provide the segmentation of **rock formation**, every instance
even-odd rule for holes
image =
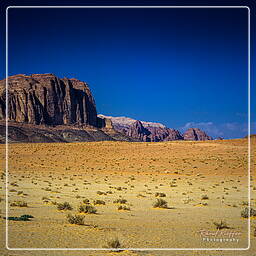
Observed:
[[[158,123],[141,121],[125,117],[115,117],[100,115],[97,116],[95,101],[87,84],[74,78],[70,79],[66,78],[61,79],[52,74],[39,74],[25,75],[21,74],[8,77],[8,81],[4,80],[0,80],[0,142],[5,141],[4,134],[5,136],[4,122],[6,118],[6,81],[8,84],[8,107],[9,139],[13,142],[17,141],[28,142],[48,142],[57,141],[61,142],[84,141],[112,140],[153,142],[179,140],[208,140],[212,138],[198,128],[191,128],[187,131],[182,136],[178,130],[167,128],[164,124]]]
[[[213,139],[209,136],[203,131],[198,128],[190,128],[183,134],[184,140],[190,140],[194,141],[201,140],[199,141],[204,140],[211,140]]]
[[[11,121],[33,124],[57,125],[68,124],[66,125],[73,124],[97,126],[97,115],[95,103],[93,97],[87,84],[76,79],[71,79],[65,78],[61,79],[52,74],[34,74],[30,76],[22,75],[12,76],[8,78],[8,107],[9,105],[8,118]],[[5,119],[5,90],[6,80],[0,80],[0,119]]]
[[[204,132],[197,128],[193,128],[189,129],[185,132],[183,136],[181,134],[178,130],[168,128],[164,125],[160,123],[148,122],[137,120],[127,117],[115,117],[102,115],[98,115],[98,117],[106,118],[112,121],[113,128],[117,131],[140,141],[153,142],[167,141],[180,140],[209,140],[213,139]]]

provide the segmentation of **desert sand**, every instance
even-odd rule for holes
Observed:
[[[13,144],[9,144],[9,173],[8,177],[9,205],[9,216],[16,217],[26,214],[33,216],[29,221],[19,221],[9,220],[8,244],[10,248],[106,248],[112,239],[118,239],[121,248],[245,248],[241,251],[147,251],[125,250],[117,252],[109,251],[21,251],[4,249],[5,243],[4,231],[5,219],[5,198],[4,191],[1,192],[1,205],[2,249],[1,254],[6,255],[147,255],[256,255],[256,237],[254,237],[255,217],[251,217],[251,248],[247,251],[248,243],[248,218],[241,218],[241,211],[248,205],[248,143],[245,138],[235,140],[211,141],[179,141],[154,143],[138,142],[109,142]],[[224,228],[218,231],[221,238],[235,238],[225,241],[221,240],[210,241],[205,238],[214,238],[208,232],[216,233],[217,227],[222,221],[226,224]],[[67,214],[84,216],[84,225],[69,224]],[[94,214],[82,213],[78,211],[80,205],[90,205],[98,211]],[[255,182],[251,176],[251,207],[256,208],[254,193],[256,189]],[[5,145],[1,145],[1,165],[4,170],[5,163]],[[59,210],[58,205],[67,201],[73,210]],[[154,207],[154,203],[159,199],[167,203],[164,208]],[[2,173],[2,188],[4,188],[5,177]],[[256,164],[252,160],[252,174]],[[252,157],[256,153],[252,149]]]

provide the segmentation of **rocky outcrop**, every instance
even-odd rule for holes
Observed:
[[[61,142],[84,141],[111,140],[156,142],[161,141],[184,140],[208,140],[212,138],[202,131],[196,128],[191,128],[182,136],[178,130],[168,128],[164,125],[160,123],[141,121],[125,117],[114,117],[101,115],[97,116],[95,101],[87,84],[74,78],[70,79],[66,78],[59,78],[52,74],[40,74],[24,75],[13,75],[6,80],[0,80],[0,142],[5,141],[4,137],[5,133],[4,122],[8,118],[9,126],[9,140],[12,142]],[[6,84],[8,88],[8,117],[6,117]]]
[[[133,138],[137,139],[141,141],[150,141],[149,137],[150,133],[145,127],[144,129],[144,127],[140,121],[136,121],[136,122],[132,124],[128,130],[126,131],[126,135],[127,135]]]
[[[137,120],[127,117],[122,116],[120,117],[107,116],[102,114],[99,114],[98,117],[103,118],[109,119],[112,121],[113,127],[118,129],[119,130],[123,129],[127,129],[133,124],[137,121]],[[149,127],[166,128],[166,126],[160,123],[153,122],[149,122],[143,121],[140,120],[140,121],[145,128]]]
[[[150,132],[151,133],[149,137],[150,137],[150,141],[154,142],[165,141],[182,140],[183,140],[183,138],[179,131],[174,129],[168,128],[149,127],[148,127],[147,128]]]
[[[182,140],[209,140],[213,139],[204,132],[197,128],[193,128],[189,129],[182,135],[179,131],[174,129],[168,128],[164,125],[160,123],[141,121],[126,117],[116,117],[101,115],[98,116],[112,121],[112,125],[115,130],[140,141],[153,142],[167,141]]]
[[[184,140],[199,141],[207,140],[211,140],[213,139],[209,136],[203,131],[198,128],[190,128],[183,134]]]
[[[82,125],[97,126],[97,113],[94,100],[90,90],[87,84],[76,79],[71,79],[65,78],[61,79],[52,74],[34,74],[30,76],[24,75],[16,75],[8,78],[8,120],[22,123],[51,125],[74,124]],[[6,80],[0,80],[0,119],[5,119],[5,96]]]
[[[115,129],[120,132],[124,134],[140,141],[149,142],[169,141],[176,140],[183,140],[183,138],[179,132],[178,130],[167,128],[165,126],[161,127],[153,126],[149,126],[145,127],[142,122],[137,120],[129,126],[125,127],[121,125],[115,125],[114,128]]]

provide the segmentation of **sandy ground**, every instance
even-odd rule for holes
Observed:
[[[9,216],[17,216],[28,214],[35,217],[30,221],[9,221],[8,246],[12,248],[102,248],[113,238],[118,238],[122,248],[246,248],[248,244],[248,219],[241,217],[241,212],[248,202],[248,164],[247,139],[236,140],[197,142],[187,142],[183,141],[154,143],[104,142],[74,143],[66,144],[57,143],[41,144],[9,144]],[[165,251],[144,251],[126,250],[118,252],[106,251],[52,251],[6,250],[4,232],[5,198],[3,190],[1,196],[1,204],[2,246],[1,255],[249,255],[256,255],[256,238],[253,233],[256,223],[255,217],[251,217],[251,248],[247,250],[225,251]],[[97,214],[87,214],[79,213],[78,208],[86,198],[97,210]],[[70,224],[67,219],[68,213],[84,216],[85,225]],[[225,221],[229,228],[220,230],[214,241],[208,241],[213,238],[217,230],[214,222],[219,223]],[[154,208],[153,204],[159,197],[169,204],[167,209]],[[64,211],[57,210],[57,203],[69,202],[73,209]],[[251,206],[256,208],[255,194],[256,190],[255,182],[251,176],[252,184],[251,189],[252,193]],[[27,207],[10,206],[17,201],[27,202]],[[4,169],[4,145],[1,145],[1,164]],[[106,205],[94,205],[95,199],[104,201]],[[118,199],[128,200],[125,204],[113,203]],[[118,210],[119,205],[124,205],[131,210]],[[252,175],[256,165],[252,160]],[[2,175],[2,188],[4,188],[4,175]],[[163,193],[161,198],[155,193]]]

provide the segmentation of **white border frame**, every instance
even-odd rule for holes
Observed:
[[[251,157],[251,145],[250,140],[251,128],[250,95],[250,63],[251,59],[250,54],[250,8],[247,6],[8,6],[6,9],[6,100],[6,117],[8,117],[8,89],[7,91],[8,85],[8,10],[16,8],[96,8],[161,8],[232,8],[240,8],[248,10],[248,207],[250,212],[251,198],[251,194],[250,187],[251,183],[250,179]],[[8,118],[6,118],[6,165],[5,163],[6,171],[6,184],[5,182],[6,190],[5,188],[6,196],[6,226],[5,235],[6,241],[5,245],[8,250],[13,250],[26,251],[24,250],[33,251],[41,250],[48,251],[64,251],[62,250],[71,251],[92,251],[90,250],[99,251],[117,251],[122,250],[145,251],[175,251],[191,251],[195,250],[208,251],[215,251],[219,250],[228,251],[242,251],[250,249],[250,218],[248,218],[248,246],[244,248],[117,248],[119,249],[111,248],[10,248],[8,245],[8,213],[8,173],[9,175],[8,166]]]

